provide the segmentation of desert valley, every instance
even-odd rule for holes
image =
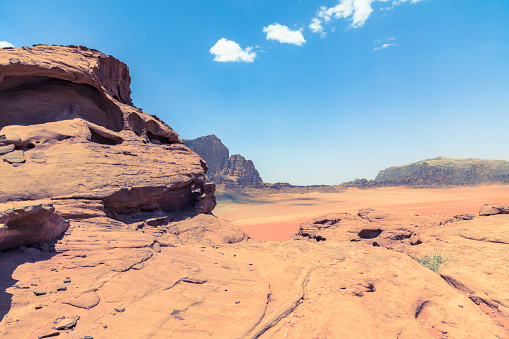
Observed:
[[[360,179],[337,185],[296,186],[286,183],[265,183],[251,161],[238,154],[233,155],[215,134],[192,140],[183,139],[165,122],[135,106],[131,99],[129,67],[114,57],[83,46],[35,45],[31,47],[0,49],[0,316],[0,338],[250,338],[509,338],[509,184],[509,162],[438,157],[417,163],[383,169],[375,180]]]

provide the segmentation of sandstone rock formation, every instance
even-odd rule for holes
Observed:
[[[472,158],[464,159],[455,159],[440,156],[432,159],[428,159],[407,165],[391,167],[380,171],[374,181],[381,181],[393,179],[400,177],[407,177],[429,168],[432,168],[446,176],[447,184],[453,185],[458,184],[474,184],[488,182],[502,182],[506,181],[509,170],[509,161],[501,160],[488,160]]]
[[[256,188],[261,187],[263,183],[252,161],[251,160],[247,160],[242,156],[237,154],[229,157],[221,170],[220,175],[226,183],[230,183],[230,182],[242,187],[252,187]]]
[[[130,80],[128,67],[113,57],[82,46],[57,46],[40,45],[32,47],[0,49],[0,151],[3,160],[0,164],[0,202],[48,199],[53,199],[55,206],[67,200],[82,204],[88,201],[99,201],[108,216],[127,222],[157,215],[169,215],[187,210],[202,213],[209,213],[215,206],[214,187],[205,176],[207,169],[205,162],[185,146],[175,131],[156,117],[145,113],[133,105],[130,96]]]
[[[392,187],[397,186],[420,187],[469,186],[494,183],[509,183],[509,162],[500,160],[462,159],[454,159],[442,157],[438,157],[433,159],[423,161],[403,166],[393,167],[380,171],[375,180],[359,179],[343,184],[344,187],[372,188],[379,187]]]
[[[507,275],[504,264],[509,258],[504,247],[509,244],[507,215],[474,218],[435,216],[419,218],[409,215],[396,215],[365,208],[356,214],[341,213],[318,218],[303,224],[301,231],[311,232],[328,238],[320,240],[301,233],[292,240],[284,242],[242,242],[230,244],[177,235],[176,229],[193,230],[192,223],[148,221],[141,227],[126,228],[124,224],[102,215],[73,221],[65,236],[51,248],[28,247],[0,253],[0,276],[13,278],[0,280],[4,292],[0,292],[0,338],[35,338],[52,331],[72,337],[143,338],[272,338],[276,337],[303,338],[481,338],[503,338],[507,336],[509,296],[506,289]],[[437,249],[451,258],[438,274],[412,260]],[[51,329],[64,318],[73,324],[73,331]],[[420,231],[423,241],[412,245],[410,235]],[[57,289],[66,280],[67,290]],[[34,295],[37,289],[48,293]]]
[[[266,186],[263,182],[259,174],[251,160],[246,160],[243,156],[238,154],[230,156],[228,148],[214,135],[210,135],[194,139],[183,139],[185,145],[205,159],[209,168],[208,176],[215,184],[221,184],[232,187],[255,188]]]
[[[383,180],[392,179],[401,176],[407,175],[414,171],[424,163],[426,163],[433,167],[445,169],[450,168],[458,170],[467,170],[473,166],[485,166],[491,170],[496,174],[505,174],[509,173],[509,161],[501,160],[488,160],[472,158],[464,159],[447,158],[447,157],[440,156],[435,158],[423,160],[415,163],[401,166],[393,166],[379,172],[375,180],[379,181]]]
[[[229,157],[229,150],[218,137],[213,134],[193,139],[183,139],[184,144],[193,151],[195,152],[207,162],[208,168],[207,176],[214,181],[220,181],[220,173]]]
[[[500,214],[509,214],[509,204],[486,204],[481,207],[479,214],[480,216],[484,216]]]
[[[5,249],[27,244],[31,244],[39,242],[47,242],[55,239],[61,234],[67,230],[69,224],[56,213],[52,204],[35,204],[29,205],[25,204],[0,210],[0,251]]]

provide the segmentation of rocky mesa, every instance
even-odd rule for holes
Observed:
[[[477,185],[509,183],[509,162],[502,160],[487,160],[470,158],[468,159],[458,159],[443,157],[437,157],[406,165],[390,167],[379,172],[375,180],[360,179],[342,184],[345,187],[373,188],[380,187],[394,187],[399,186],[418,187],[473,186]]]

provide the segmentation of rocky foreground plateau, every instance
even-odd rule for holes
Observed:
[[[135,107],[130,99],[128,66],[110,56],[82,46],[42,46],[0,49],[0,171],[0,338],[19,338],[245,338],[507,338],[509,334],[509,269],[509,204],[481,205],[479,213],[454,215],[395,213],[368,208],[346,213],[338,211],[303,222],[290,240],[277,242],[254,241],[232,223],[213,216],[215,187],[206,176],[207,164],[183,142],[167,124]],[[436,273],[415,260],[436,253],[443,254],[445,262]]]
[[[443,216],[392,215],[371,210],[361,210],[357,214],[335,213],[302,223],[298,233],[291,240],[280,242],[259,242],[250,240],[237,228],[208,214],[161,226],[146,222],[133,229],[123,223],[103,215],[71,220],[69,230],[54,243],[42,243],[1,252],[0,336],[7,338],[42,338],[44,334],[73,338],[255,338],[260,337],[329,338],[505,338],[508,334],[509,294],[507,290],[509,253],[509,216],[504,214]],[[437,274],[413,259],[439,251],[449,258]],[[507,205],[487,213],[503,213]]]

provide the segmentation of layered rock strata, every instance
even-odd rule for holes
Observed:
[[[509,258],[505,248],[508,243],[508,215],[469,218],[432,215],[429,219],[364,209],[355,214],[338,214],[317,218],[303,225],[302,230],[310,234],[314,229],[326,239],[321,241],[302,234],[287,242],[237,242],[243,235],[211,215],[200,215],[196,221],[177,222],[160,219],[145,221],[126,229],[125,224],[105,216],[96,205],[83,203],[78,210],[75,205],[61,206],[61,214],[89,216],[72,222],[65,236],[50,248],[26,247],[0,253],[0,284],[4,291],[0,291],[0,338],[37,338],[48,333],[79,338],[89,337],[126,338],[273,338],[277,337],[302,338],[503,338],[507,336],[509,296],[507,292],[507,270],[502,269]],[[412,260],[436,251],[450,258],[438,274]],[[413,242],[410,233],[423,232],[422,242]],[[202,225],[214,231],[203,237]],[[73,329],[59,326],[65,320]],[[373,246],[375,240],[382,245]]]
[[[125,64],[111,56],[82,46],[56,46],[40,45],[32,47],[0,49],[0,152],[2,159],[0,163],[0,202],[51,199],[75,201],[79,200],[100,201],[108,216],[127,222],[157,215],[169,215],[186,211],[208,213],[215,207],[214,186],[206,177],[207,165],[198,155],[187,148],[173,129],[156,117],[145,113],[133,105],[131,98],[129,69]]]

